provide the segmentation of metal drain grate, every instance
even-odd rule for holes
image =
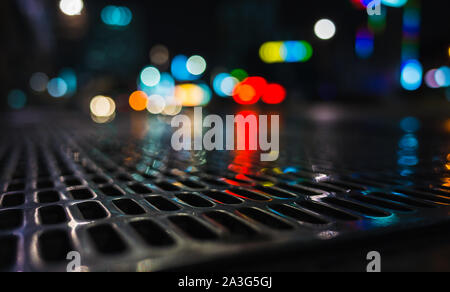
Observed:
[[[115,270],[149,270],[153,271],[175,268],[262,249],[280,247],[287,243],[309,244],[354,234],[370,232],[422,222],[447,221],[450,203],[450,188],[441,180],[448,177],[445,169],[427,166],[416,169],[416,175],[408,178],[398,175],[391,166],[374,171],[338,162],[339,167],[330,167],[327,159],[300,161],[301,156],[284,153],[279,164],[263,164],[254,159],[254,154],[206,153],[173,153],[162,143],[164,136],[156,139],[131,137],[115,129],[105,128],[84,131],[73,129],[56,128],[47,130],[24,130],[18,133],[8,133],[12,138],[4,139],[0,151],[1,180],[0,185],[0,270],[19,271],[64,271],[66,267],[66,255],[71,251],[81,252],[83,269],[90,271]],[[433,165],[444,165],[445,161],[433,159]],[[295,162],[286,157],[296,157]]]

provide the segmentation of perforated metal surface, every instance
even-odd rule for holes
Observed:
[[[66,256],[69,251],[80,251],[84,271],[118,270],[159,271],[267,249],[281,248],[286,244],[298,244],[298,248],[318,242],[379,232],[390,229],[413,228],[417,225],[448,220],[450,200],[449,177],[445,167],[449,140],[429,133],[418,137],[421,147],[418,151],[419,164],[407,167],[398,163],[398,143],[405,133],[380,127],[360,130],[354,128],[297,124],[285,129],[281,158],[277,163],[260,163],[255,153],[200,152],[176,153],[170,150],[168,125],[154,119],[149,122],[140,120],[103,126],[70,122],[61,125],[47,124],[43,126],[10,127],[2,132],[0,155],[1,176],[0,189],[0,269],[11,271],[66,271]]]

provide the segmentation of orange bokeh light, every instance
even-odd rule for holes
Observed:
[[[444,123],[444,130],[449,133],[450,133],[450,119],[447,119]]]
[[[136,111],[142,111],[146,110],[148,102],[148,97],[146,93],[142,91],[136,91],[132,93],[129,99],[129,103],[132,109]]]

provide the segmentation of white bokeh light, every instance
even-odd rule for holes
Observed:
[[[196,55],[189,58],[187,62],[187,68],[188,72],[194,75],[200,75],[204,73],[207,67],[207,64],[204,58],[200,56]]]
[[[84,7],[84,3],[83,0],[61,0],[59,4],[60,10],[65,14],[69,16],[71,16],[80,15]]]
[[[148,111],[153,114],[159,114],[163,112],[166,106],[166,104],[165,100],[162,96],[158,95],[150,95],[149,98],[147,108]]]
[[[331,20],[327,19],[320,19],[316,24],[314,28],[315,33],[317,37],[323,40],[328,40],[332,38],[333,38],[336,33],[336,27],[334,23]]]

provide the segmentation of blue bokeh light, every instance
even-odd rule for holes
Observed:
[[[128,26],[131,22],[133,18],[133,15],[130,9],[126,7],[122,6],[116,6],[110,5],[103,8],[103,9],[101,13],[101,18],[104,23],[110,26],[124,27]]]
[[[417,90],[422,85],[423,75],[423,69],[421,63],[417,60],[409,60],[405,62],[404,61],[401,72],[401,84],[404,89],[411,91]]]
[[[62,97],[67,94],[68,88],[68,86],[64,79],[57,77],[59,78],[55,78],[49,81],[47,88],[49,93],[52,97],[58,98]]]
[[[186,56],[182,55],[178,55],[173,58],[171,65],[171,71],[174,78],[179,81],[191,81],[196,80],[200,78],[200,76],[196,76],[190,73],[187,68],[187,63],[188,59]]]

